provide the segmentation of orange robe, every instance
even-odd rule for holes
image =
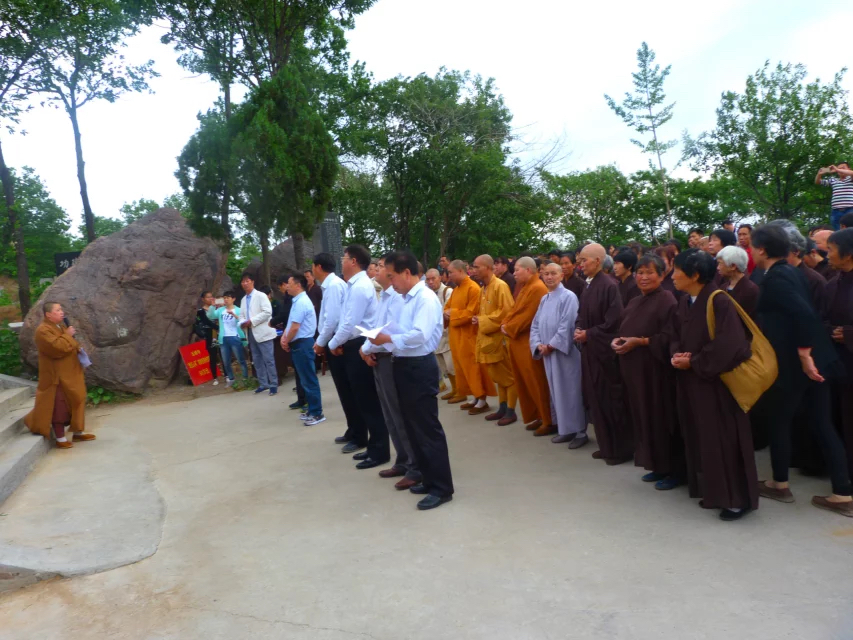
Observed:
[[[523,421],[528,423],[541,418],[543,428],[551,425],[550,398],[549,388],[543,361],[533,359],[530,344],[530,329],[541,300],[548,292],[546,285],[541,281],[538,275],[534,276],[520,291],[513,307],[504,322],[504,327],[509,338],[509,350]]]
[[[36,330],[34,338],[38,353],[38,365],[39,381],[35,397],[35,408],[23,418],[29,431],[50,438],[55,401],[59,387],[62,391],[71,414],[71,431],[82,432],[85,426],[85,406],[87,394],[83,370],[78,358],[79,343],[63,327],[44,321]]]
[[[480,288],[471,278],[467,278],[456,287],[446,305],[446,309],[450,312],[448,331],[450,348],[456,373],[456,388],[459,396],[473,395],[478,398],[488,395],[496,396],[494,384],[488,375],[486,364],[477,364],[475,349],[477,340],[478,328],[472,322],[472,318],[479,313],[480,301]]]

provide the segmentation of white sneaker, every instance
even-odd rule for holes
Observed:
[[[231,388],[234,382],[234,381],[230,379],[226,379],[226,388]]]
[[[302,412],[299,417],[301,421],[306,421],[312,418],[311,414],[307,412]]]
[[[219,381],[216,379],[214,379],[213,384],[213,386],[215,386],[219,385]]]
[[[305,426],[313,426],[323,422],[327,419],[322,414],[317,416],[312,416],[304,422]]]

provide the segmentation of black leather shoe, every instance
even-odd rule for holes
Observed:
[[[428,510],[433,509],[443,504],[452,500],[452,496],[441,497],[432,495],[428,495],[417,503],[418,510]]]
[[[354,453],[361,450],[367,448],[363,445],[353,442],[349,442],[341,449],[342,453],[347,454]]]
[[[750,508],[745,508],[737,512],[732,511],[728,509],[723,509],[720,514],[720,519],[724,521],[735,521],[741,519],[753,510]]]
[[[356,465],[356,469],[362,470],[367,469],[373,468],[384,464],[386,463],[375,461],[368,457]]]
[[[364,452],[357,453],[353,455],[353,459],[357,461],[362,461],[368,459],[369,455],[366,451],[362,451]]]
[[[411,493],[420,495],[427,494],[429,490],[421,483],[419,483],[409,488],[409,490]]]
[[[345,444],[351,441],[349,439],[347,436],[340,436],[335,438],[334,442],[336,443],[334,444]]]

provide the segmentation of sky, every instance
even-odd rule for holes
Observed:
[[[636,49],[646,40],[662,66],[673,66],[665,87],[668,99],[676,103],[673,119],[661,133],[662,139],[680,139],[684,130],[694,135],[713,127],[722,91],[742,91],[747,77],[766,62],[804,63],[811,79],[829,80],[846,64],[845,45],[853,10],[837,3],[822,11],[804,0],[719,0],[700,4],[671,0],[623,1],[593,4],[555,0],[527,0],[522,3],[499,0],[380,0],[357,20],[349,39],[352,60],[364,61],[377,81],[396,76],[433,75],[442,67],[493,77],[514,117],[513,123],[527,158],[543,153],[557,140],[562,144],[561,162],[550,170],[566,172],[614,163],[626,173],[646,167],[648,160],[629,142],[634,133],[606,106],[605,92],[618,100],[632,88],[631,74],[636,68]],[[160,76],[150,82],[153,93],[124,95],[117,103],[93,102],[79,111],[90,201],[96,215],[118,217],[121,205],[142,198],[159,201],[180,190],[174,174],[181,149],[197,128],[197,113],[206,111],[218,97],[216,85],[179,67],[174,50],[158,41],[165,28],[154,25],[129,41],[123,53],[130,62],[153,59]],[[63,110],[37,106],[21,120],[25,135],[2,133],[4,155],[9,165],[35,168],[56,201],[70,214],[75,229],[82,217],[71,124]],[[664,158],[670,169],[678,162],[678,147]],[[844,79],[845,88],[853,89],[853,76]]]

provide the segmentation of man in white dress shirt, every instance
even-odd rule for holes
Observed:
[[[442,335],[443,323],[443,309],[437,298],[418,277],[418,259],[409,251],[400,251],[386,257],[385,266],[395,290],[401,296],[402,304],[395,308],[396,318],[391,334],[382,333],[370,341],[374,346],[385,346],[393,352],[394,377],[405,430],[409,437],[417,463],[423,476],[423,482],[409,488],[411,493],[425,496],[417,505],[420,510],[433,509],[451,500],[454,492],[446,438],[438,416],[438,367],[434,354]]]
[[[371,369],[360,356],[360,349],[365,340],[356,326],[375,328],[379,304],[373,286],[365,271],[370,263],[370,253],[362,245],[350,245],[345,249],[342,260],[342,271],[347,284],[347,291],[337,328],[327,344],[331,361],[337,359],[343,362],[346,374],[338,388],[340,398],[347,414],[348,425],[353,441],[341,450],[346,453],[366,446],[366,451],[353,455],[358,462],[356,469],[368,469],[385,464],[390,458],[390,446],[389,437]],[[350,410],[345,409],[350,403]]]
[[[272,315],[272,307],[267,295],[255,289],[254,274],[246,270],[241,277],[241,286],[246,294],[241,303],[241,326],[247,336],[254,366],[259,385],[255,391],[256,395],[268,389],[270,396],[276,395],[277,391],[278,377],[275,365],[273,340],[277,337],[276,330],[268,325]]]

